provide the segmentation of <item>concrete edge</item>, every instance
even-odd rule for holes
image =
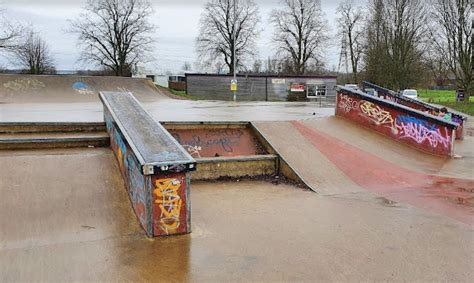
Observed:
[[[253,122],[249,122],[249,126],[251,130],[252,130],[256,137],[262,144],[268,152],[274,155],[278,156],[277,174],[281,174],[287,178],[302,184],[312,191],[319,194],[321,193],[317,189],[310,185],[287,161],[276,149],[275,147],[269,140],[258,128]]]
[[[40,132],[44,133],[63,132],[105,132],[105,122],[0,122],[0,133],[36,133]]]
[[[195,159],[197,163],[197,164],[206,163],[214,163],[235,162],[241,162],[256,161],[260,161],[277,159],[279,157],[276,155],[268,154],[266,155],[256,155],[248,156],[226,157],[215,157],[201,158],[197,158]]]

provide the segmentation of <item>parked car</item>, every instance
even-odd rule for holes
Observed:
[[[402,95],[409,98],[416,99],[418,98],[417,91],[418,90],[410,89],[405,89],[402,93]]]
[[[377,96],[377,93],[375,89],[373,88],[367,88],[363,90],[368,94],[373,96]]]
[[[345,84],[345,87],[351,89],[355,90],[359,90],[359,88],[357,84]]]

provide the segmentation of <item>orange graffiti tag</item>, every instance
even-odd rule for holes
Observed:
[[[158,204],[161,211],[160,226],[167,234],[172,234],[176,232],[180,225],[180,213],[182,205],[182,200],[178,194],[178,191],[182,183],[181,181],[175,178],[168,178],[164,179],[156,180],[156,189],[153,191],[157,198],[154,203]]]

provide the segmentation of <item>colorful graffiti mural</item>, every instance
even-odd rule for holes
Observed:
[[[389,101],[408,107],[412,109],[417,110],[430,115],[438,116],[440,111],[441,107],[436,107],[420,100],[407,97],[400,94],[396,92],[376,85],[368,82],[363,82],[364,89],[371,88],[377,90],[378,97],[383,99]],[[450,113],[451,118],[451,122],[452,122],[458,125],[455,135],[456,139],[462,139],[464,135],[464,121],[466,118],[459,114],[455,113]]]
[[[265,153],[258,146],[257,142],[249,129],[245,128],[239,128],[235,129],[189,129],[169,130],[173,136],[188,152],[191,156],[195,158],[224,156],[228,157],[246,155],[256,155]]]
[[[420,144],[424,143],[426,141],[434,148],[441,144],[443,146],[448,150],[450,146],[451,138],[445,127],[444,130],[446,131],[443,135],[439,128],[435,124],[431,124],[426,121],[411,116],[405,115],[401,115],[397,117],[396,122],[397,129],[401,130],[400,131],[400,138],[408,138],[413,140]]]
[[[409,114],[406,109],[398,109],[397,106],[379,102],[375,99],[369,101],[369,97],[365,98],[357,94],[353,94],[346,92],[338,92],[337,97],[337,106],[336,115],[344,117],[392,138],[399,141],[416,147],[424,151],[439,155],[449,156],[453,156],[453,143],[455,127],[427,116],[424,120],[421,114]]]
[[[145,177],[142,173],[139,163],[121,134],[120,130],[114,125],[111,115],[107,110],[104,110],[104,116],[107,130],[110,136],[110,140],[111,147],[114,152],[117,159],[120,170],[124,178],[129,196],[134,210],[141,225],[148,234],[152,235],[151,218],[151,198],[147,193]]]

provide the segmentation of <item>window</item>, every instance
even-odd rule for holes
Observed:
[[[310,98],[314,98],[322,96],[326,96],[327,87],[325,85],[319,84],[321,85],[308,85],[307,90],[307,97]]]
[[[317,91],[316,89],[317,95],[318,96],[325,96],[326,94],[326,85],[317,85]]]

